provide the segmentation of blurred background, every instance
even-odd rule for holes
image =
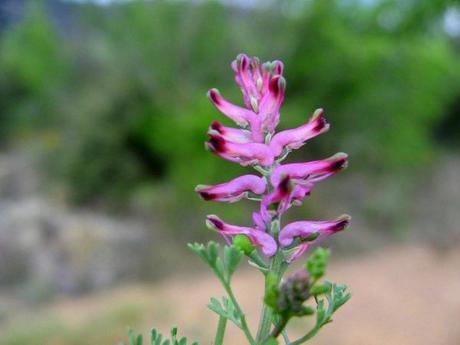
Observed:
[[[400,344],[460,345],[460,330],[455,325],[460,315],[460,255],[457,250],[460,237],[460,3],[453,0],[350,0],[128,1],[0,0],[0,345],[46,344],[53,345],[117,344],[125,338],[128,325],[144,332],[154,325],[164,331],[174,322],[189,336],[209,345],[216,318],[205,307],[210,294],[217,297],[223,293],[202,263],[185,249],[188,241],[221,240],[204,226],[204,215],[214,213],[233,223],[247,224],[254,205],[247,201],[226,206],[201,201],[193,191],[195,185],[220,183],[246,170],[204,151],[207,127],[214,118],[229,124],[206,99],[207,89],[217,87],[230,100],[240,103],[241,97],[229,65],[240,51],[264,60],[284,60],[288,88],[279,128],[300,126],[315,108],[324,107],[332,129],[289,157],[291,161],[321,159],[343,150],[351,156],[348,170],[320,185],[303,206],[291,210],[287,220],[320,219],[348,213],[353,216],[352,228],[327,243],[334,252],[330,278],[348,283],[355,297],[313,344]],[[255,321],[261,279],[252,271],[243,271],[236,282],[251,322]],[[242,344],[235,330],[231,330],[227,344]],[[294,323],[291,333],[300,335],[307,325]]]

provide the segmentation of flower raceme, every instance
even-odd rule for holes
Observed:
[[[254,168],[260,174],[247,174],[213,185],[199,185],[194,189],[202,199],[209,201],[233,203],[245,198],[260,203],[252,215],[252,223],[247,225],[237,225],[226,222],[216,215],[207,215],[206,220],[207,227],[221,234],[227,243],[223,248],[213,241],[205,245],[198,243],[189,244],[190,248],[210,267],[224,288],[226,295],[220,299],[212,298],[208,307],[219,316],[213,345],[223,345],[227,322],[231,322],[243,332],[249,345],[276,345],[282,333],[286,344],[301,345],[314,337],[323,326],[331,322],[333,314],[351,297],[344,285],[321,280],[325,274],[330,251],[318,247],[307,259],[304,268],[283,280],[290,263],[298,259],[312,246],[345,229],[350,224],[350,217],[346,214],[332,220],[302,220],[282,225],[282,216],[293,206],[300,206],[317,184],[347,167],[348,157],[343,153],[338,153],[326,159],[286,164],[281,164],[290,152],[300,148],[309,140],[329,130],[329,125],[326,120],[322,109],[317,109],[300,127],[274,132],[280,120],[280,109],[284,101],[286,82],[283,76],[284,65],[279,61],[260,63],[257,58],[241,54],[231,63],[236,82],[242,91],[244,105],[236,105],[225,99],[216,88],[209,90],[208,97],[217,110],[236,123],[236,127],[227,127],[217,121],[211,123],[207,132],[209,139],[205,146],[216,155],[226,160]],[[257,329],[257,333],[253,333],[232,288],[232,278],[244,255],[249,259],[249,263],[265,276],[263,302]],[[287,329],[288,323],[293,317],[314,316],[316,320],[312,328],[299,338],[291,341]],[[177,328],[172,327],[170,339],[166,339],[163,343],[187,345],[187,338],[177,338]],[[130,345],[142,345],[142,336],[129,333]],[[151,343],[160,343],[164,337],[153,329],[151,335]]]
[[[198,185],[195,190],[205,200],[221,202],[235,202],[245,198],[260,200],[260,210],[253,213],[253,226],[247,227],[227,224],[215,215],[207,216],[207,226],[222,234],[227,241],[231,241],[235,236],[244,235],[265,255],[271,257],[281,250],[286,253],[286,261],[291,261],[300,257],[310,245],[318,242],[347,227],[351,219],[347,214],[331,221],[299,221],[286,225],[280,230],[273,224],[279,224],[282,215],[293,205],[300,205],[311,192],[315,184],[333,175],[347,167],[347,154],[338,153],[326,159],[307,162],[286,164],[280,164],[290,151],[300,148],[309,140],[329,130],[329,125],[325,119],[323,110],[318,108],[304,124],[296,128],[275,132],[280,119],[280,109],[283,103],[286,87],[286,82],[283,76],[284,65],[279,61],[260,63],[257,58],[241,54],[230,64],[236,76],[235,80],[242,92],[244,106],[235,105],[221,96],[217,89],[209,90],[208,97],[217,110],[237,124],[240,128],[227,127],[216,121],[211,124],[208,131],[209,139],[205,147],[223,159],[245,166],[252,166],[264,176],[244,175],[217,185]],[[259,195],[258,199],[253,197]]]

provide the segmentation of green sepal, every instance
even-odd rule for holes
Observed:
[[[234,246],[242,251],[245,255],[249,256],[255,249],[254,245],[252,244],[250,240],[247,236],[243,234],[239,234],[233,238],[233,246]]]

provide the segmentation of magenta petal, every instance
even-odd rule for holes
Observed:
[[[275,215],[281,215],[288,210],[291,205],[291,196],[295,186],[291,182],[289,176],[286,176],[273,191],[265,196],[262,200],[261,204],[264,210],[270,214]],[[275,211],[270,206],[274,204],[276,207]]]
[[[231,180],[231,181],[213,186],[208,186],[200,185],[195,188],[195,191],[199,193],[204,200],[209,200],[221,202],[230,202],[230,203],[238,201],[247,196],[248,192],[252,192],[256,194],[263,194],[266,188],[266,184],[264,179],[255,175],[244,175]]]
[[[275,189],[270,193],[263,197],[261,204],[261,211],[260,213],[263,219],[270,221],[270,218],[274,216],[280,216],[286,212],[293,205],[297,206],[301,205],[304,198],[309,195],[313,187],[313,184],[301,185],[297,185],[290,180],[289,176],[286,176]]]
[[[235,81],[240,87],[243,94],[245,104],[247,108],[252,109],[251,101],[251,97],[257,100],[260,97],[258,88],[257,87],[257,81],[259,73],[259,69],[258,62],[257,58],[250,58],[244,54],[239,54],[236,60],[231,63],[232,68],[235,72]]]
[[[260,102],[258,112],[259,116],[263,117],[264,126],[269,132],[273,132],[278,124],[279,120],[279,111],[282,104],[284,100],[284,96],[286,85],[285,79],[282,76],[278,75],[272,78],[269,82],[268,88],[268,92],[264,94]]]
[[[276,254],[277,249],[277,245],[276,242],[271,235],[264,231],[253,229],[249,235],[249,238],[253,241],[255,245],[260,246],[260,247],[262,251],[266,256],[270,257]]]
[[[238,143],[248,143],[252,141],[252,135],[250,131],[242,129],[238,129],[224,126],[220,123],[218,121],[214,121],[210,126],[209,131],[215,131],[221,135],[226,141],[230,141]]]
[[[274,135],[269,145],[276,157],[279,156],[285,148],[290,150],[299,148],[308,140],[328,130],[329,129],[329,125],[324,118],[322,109],[316,110],[307,123],[299,127],[282,131]]]
[[[253,222],[255,225],[256,229],[263,231],[266,231],[267,229],[267,225],[264,220],[260,212],[253,212],[252,217]]]
[[[313,184],[309,184],[305,185],[296,185],[291,193],[291,202],[292,204],[297,206],[301,205],[304,198],[310,195],[311,191],[313,188]]]
[[[271,177],[271,181],[274,186],[278,186],[283,177],[288,176],[295,182],[301,184],[309,184],[320,181],[332,175],[345,168],[346,168],[348,162],[347,160],[348,156],[344,153],[338,153],[335,155],[323,160],[314,161],[302,163],[297,163],[282,165],[275,168]]]
[[[343,215],[335,220],[327,221],[300,221],[291,223],[287,225],[280,231],[279,238],[280,244],[284,247],[291,245],[295,238],[306,239],[314,234],[318,233],[319,237],[309,243],[316,243],[333,234],[346,228],[350,224],[351,217],[347,215]]]
[[[218,217],[214,215],[208,215],[207,218],[206,223],[208,227],[217,231],[223,235],[224,237],[228,236],[232,237],[241,234],[248,236],[254,246],[260,247],[263,253],[268,256],[272,256],[276,253],[277,247],[276,241],[267,233],[263,231],[252,228],[239,226],[228,224],[224,222]]]
[[[287,262],[290,263],[298,259],[306,252],[310,245],[310,243],[308,242],[303,242],[295,248],[294,249],[290,256],[287,258]]]
[[[247,126],[252,118],[255,116],[255,113],[245,108],[236,105],[226,100],[222,97],[217,89],[212,89],[208,91],[208,97],[216,108],[223,114],[241,126]]]
[[[227,141],[218,133],[209,133],[210,139],[207,143],[207,147],[213,152],[225,159],[230,161],[239,163],[243,166],[254,164],[259,164],[263,166],[269,166],[274,162],[274,158],[273,154],[267,145],[259,143],[246,143],[244,144]]]

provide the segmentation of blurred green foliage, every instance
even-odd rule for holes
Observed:
[[[147,191],[165,193],[156,186],[173,186],[178,202],[188,206],[193,186],[199,183],[216,183],[234,175],[240,168],[210,156],[203,148],[206,128],[213,119],[225,121],[204,97],[207,89],[217,86],[228,99],[240,102],[240,96],[229,67],[230,61],[240,52],[258,56],[263,60],[285,60],[288,86],[284,115],[280,127],[298,126],[316,107],[324,107],[332,128],[331,133],[314,140],[304,159],[320,158],[341,150],[350,154],[354,169],[370,172],[408,171],[430,161],[439,148],[435,133],[455,135],[455,129],[444,130],[443,123],[451,123],[452,106],[460,97],[460,64],[454,38],[448,36],[442,26],[443,15],[454,1],[385,1],[365,2],[330,0],[272,2],[268,5],[252,8],[227,7],[218,2],[135,1],[100,7],[95,5],[65,5],[72,12],[71,29],[67,30],[50,19],[46,6],[29,5],[23,20],[0,33],[0,116],[1,140],[4,146],[31,146],[45,157],[44,161],[52,183],[62,185],[73,200],[80,203],[99,202],[110,205],[124,204]]]

